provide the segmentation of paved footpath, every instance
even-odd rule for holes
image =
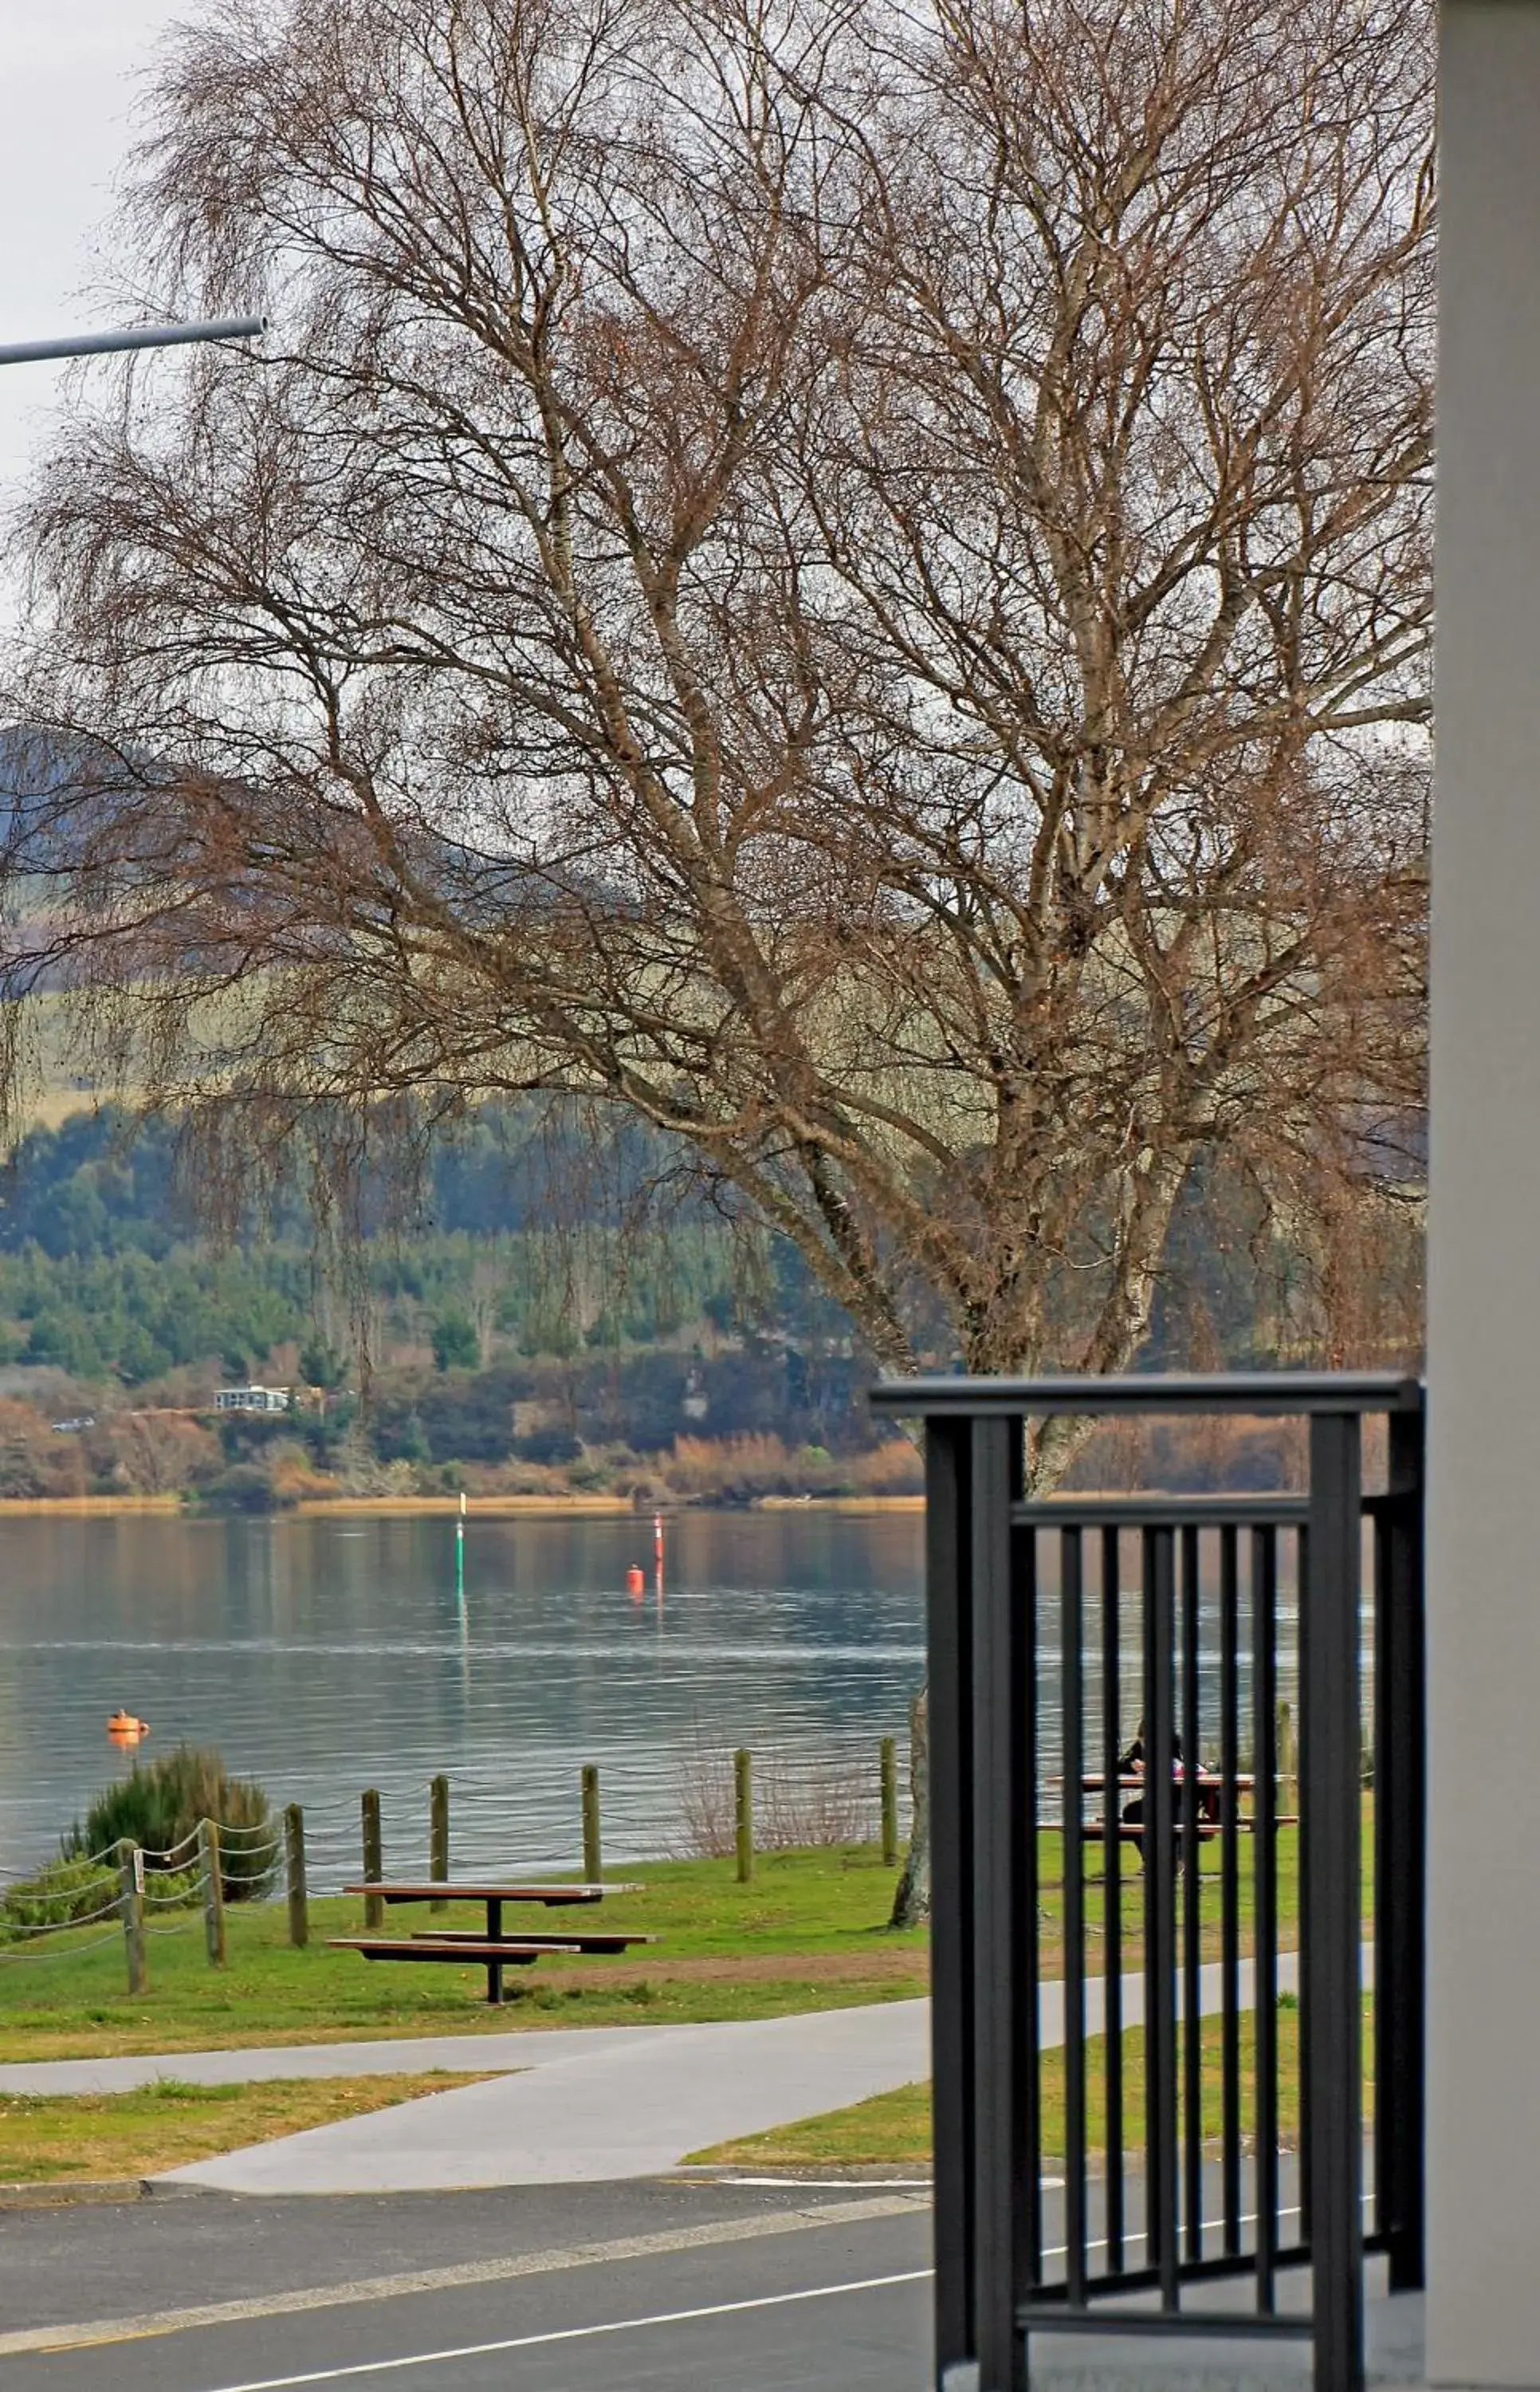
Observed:
[[[247,2193],[410,2190],[613,2180],[657,2175],[699,2148],[842,2106],[924,2077],[928,2062],[926,2004],[908,2001],[744,2022],[615,2031],[615,2040],[578,2052],[552,2051],[566,2036],[544,2036],[522,2072],[289,2137],[175,2173],[177,2180]]]

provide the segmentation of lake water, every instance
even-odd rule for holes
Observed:
[[[849,1788],[874,1799],[879,1737],[902,1732],[923,1670],[923,1524],[919,1515],[792,1512],[684,1514],[669,1521],[664,1596],[654,1592],[651,1519],[470,1519],[465,1534],[463,1601],[456,1594],[455,1521],[442,1517],[213,1519],[49,1516],[0,1520],[0,1878],[45,1856],[99,1787],[131,1764],[107,1739],[105,1717],[122,1705],[150,1722],[146,1756],[188,1742],[218,1746],[233,1771],[259,1778],[276,1800],[304,1803],[314,1883],[323,1889],[358,1872],[358,1794],[370,1785],[382,1792],[386,1871],[425,1869],[428,1778],[449,1774],[454,1868],[576,1866],[580,1853],[577,1788],[583,1762],[601,1767],[606,1862],[682,1848],[685,1812],[720,1781],[707,1757],[744,1744],[755,1750],[768,1801],[827,1803]],[[631,1565],[646,1569],[645,1596],[627,1592]]]

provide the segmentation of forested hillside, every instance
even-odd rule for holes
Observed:
[[[615,1488],[641,1496],[874,1489],[916,1482],[910,1449],[878,1437],[862,1398],[874,1368],[843,1314],[813,1287],[795,1249],[719,1211],[634,1131],[605,1147],[530,1112],[491,1107],[432,1143],[410,1204],[386,1184],[364,1184],[356,1241],[321,1232],[301,1188],[245,1212],[226,1242],[206,1237],[170,1129],[103,1109],[28,1135],[0,1178],[0,1496],[187,1491],[203,1500],[259,1506],[331,1491],[411,1493]],[[1305,1358],[1331,1325],[1321,1305],[1353,1299],[1385,1319],[1402,1304],[1416,1336],[1416,1216],[1386,1222],[1333,1294],[1309,1254],[1262,1223],[1240,1189],[1195,1181],[1178,1220],[1148,1361],[1200,1364]],[[295,1389],[294,1410],[275,1420],[214,1417],[216,1386],[248,1380]]]

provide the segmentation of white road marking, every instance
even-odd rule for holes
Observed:
[[[906,2190],[929,2194],[932,2189],[932,2178],[891,2179],[855,2178],[846,2179],[781,2175],[770,2176],[744,2176],[724,2178],[718,2180],[731,2189],[812,2190],[844,2181],[866,2190]]]
[[[933,2268],[920,2268],[886,2276],[744,2299],[689,2309],[552,2331],[473,2345],[396,2357],[217,2387],[215,2392],[300,2392],[300,2387],[568,2343],[577,2340],[757,2311],[771,2308],[929,2281]],[[1045,2260],[1067,2256],[1067,2245],[1044,2250]],[[1105,2238],[1087,2241],[1087,2250],[1106,2249]],[[1297,2207],[1279,2207],[1279,2219],[1299,2215]],[[1256,2216],[1249,2214],[1240,2220],[1241,2225],[1256,2224]],[[1223,2220],[1205,2220],[1205,2227],[1223,2225]]]
[[[552,2331],[446,2349],[392,2358],[219,2387],[219,2392],[293,2392],[300,2387],[563,2344],[583,2339],[723,2317],[926,2281],[934,2271],[923,2268],[892,2275],[799,2290],[688,2309]]]

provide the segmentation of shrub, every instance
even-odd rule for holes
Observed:
[[[39,1932],[102,1919],[103,1913],[115,1906],[122,1887],[117,1865],[76,1858],[47,1863],[31,1877],[9,1885],[0,1904],[0,1944],[28,1940]],[[187,1870],[157,1872],[156,1895],[158,1904],[196,1904],[201,1897],[202,1878],[197,1866]]]
[[[764,1852],[854,1846],[875,1840],[878,1828],[875,1770],[869,1784],[846,1760],[772,1754],[756,1760],[754,1818],[756,1850]],[[728,1857],[736,1849],[736,1794],[732,1754],[712,1749],[698,1742],[675,1760],[676,1794],[680,1823],[679,1850],[688,1857]]]
[[[795,1457],[777,1435],[746,1434],[716,1439],[682,1435],[676,1437],[667,1474],[673,1490],[690,1497],[730,1502],[746,1502],[765,1494],[785,1494],[800,1491],[801,1476]]]
[[[117,1898],[119,1884],[116,1868],[83,1858],[62,1859],[45,1865],[32,1875],[8,1886],[0,1904],[0,1943],[19,1939],[45,1928],[66,1927],[98,1915]]]
[[[83,1825],[77,1823],[62,1842],[66,1861],[102,1851],[126,1838],[145,1850],[147,1869],[175,1877],[174,1861],[186,1870],[199,1822],[205,1817],[236,1833],[221,1844],[221,1878],[226,1900],[254,1899],[266,1892],[277,1875],[276,1825],[266,1793],[253,1782],[230,1777],[217,1751],[182,1747],[148,1763],[136,1762],[128,1777],[104,1789],[92,1802]]]
[[[237,1462],[212,1480],[202,1491],[210,1506],[224,1511],[245,1513],[266,1513],[279,1508],[283,1501],[269,1470],[257,1463]]]
[[[908,1439],[895,1438],[883,1441],[874,1449],[852,1455],[841,1465],[853,1491],[872,1495],[912,1494],[924,1491],[924,1462],[918,1450]]]
[[[441,1315],[434,1324],[432,1332],[432,1347],[435,1367],[441,1373],[459,1368],[474,1370],[481,1360],[480,1344],[473,1324],[461,1311],[450,1310]]]

